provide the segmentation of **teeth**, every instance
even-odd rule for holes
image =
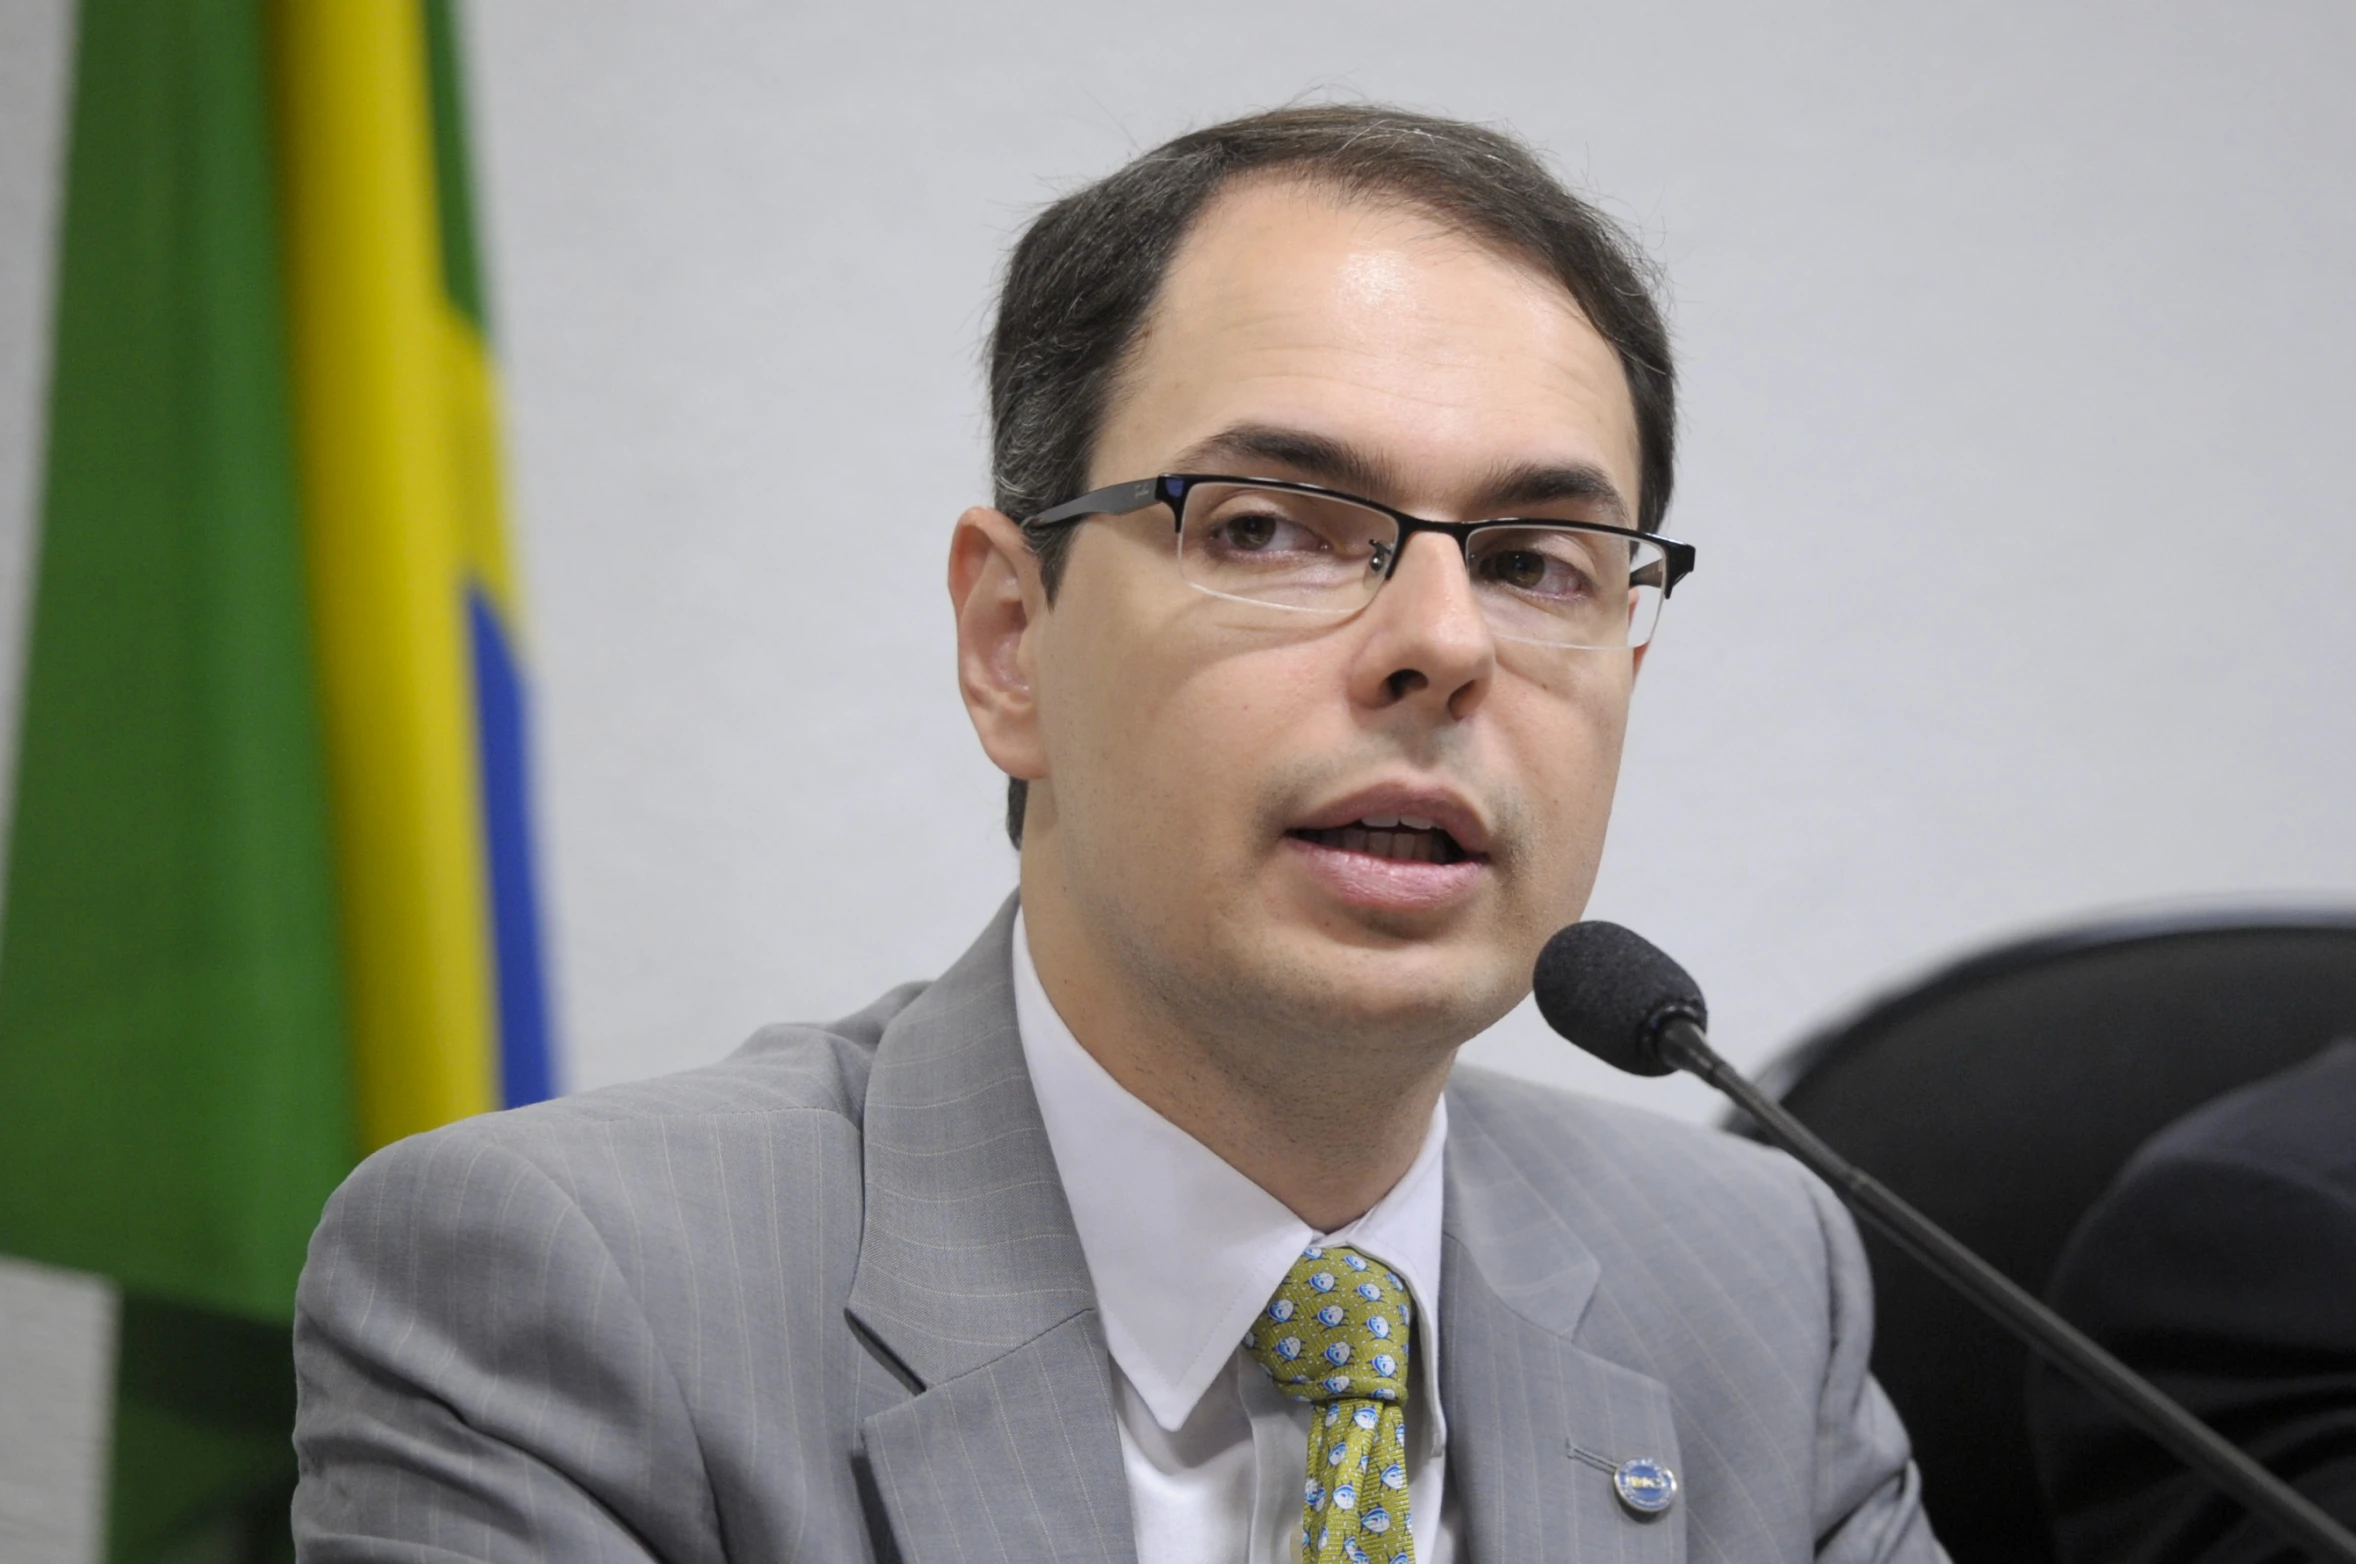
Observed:
[[[1435,823],[1432,819],[1412,816],[1368,815],[1357,823],[1368,830],[1395,830],[1403,827],[1411,831],[1428,831],[1434,829]]]
[[[1360,822],[1340,827],[1301,831],[1294,833],[1324,846],[1393,860],[1442,864],[1458,862],[1466,856],[1449,835],[1426,823],[1420,825],[1408,818],[1393,830],[1370,829],[1371,822]]]

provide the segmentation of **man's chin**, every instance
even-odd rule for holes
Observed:
[[[1527,977],[1498,960],[1495,942],[1382,936],[1360,927],[1336,931],[1320,927],[1274,931],[1253,950],[1236,950],[1231,957],[1243,987],[1258,990],[1271,1011],[1284,1014],[1286,1030],[1433,1049],[1454,1048],[1485,1029],[1511,1009],[1527,988]]]

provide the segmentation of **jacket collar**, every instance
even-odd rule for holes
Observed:
[[[916,1383],[928,1388],[973,1371],[1095,1306],[1084,1259],[1024,1064],[1012,999],[1009,944],[1015,903],[1010,899],[964,956],[893,1019],[879,1040],[868,1084],[864,1118],[866,1205],[862,1242],[848,1307],[862,1328],[886,1346]]]
[[[916,1395],[866,1420],[864,1459],[907,1564],[986,1558],[1087,1561],[1134,1559],[1134,1543],[1113,1398],[1112,1369],[1081,1248],[1024,1066],[1010,986],[1011,897],[966,955],[891,1021],[877,1044],[864,1106],[865,1210],[860,1256],[846,1309],[856,1328],[892,1359]]]

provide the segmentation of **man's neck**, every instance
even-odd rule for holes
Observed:
[[[1375,1072],[1341,1045],[1276,1048],[1186,1024],[1118,978],[1065,909],[1048,898],[1025,902],[1025,933],[1042,988],[1075,1039],[1118,1084],[1237,1169],[1319,1232],[1333,1232],[1364,1214],[1405,1175],[1422,1147],[1453,1056],[1445,1052],[1418,1068]]]

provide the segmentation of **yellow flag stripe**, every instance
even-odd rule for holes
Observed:
[[[416,0],[279,0],[272,13],[291,336],[305,531],[336,832],[359,1128],[368,1148],[495,1105],[496,1083],[483,840],[460,567],[468,546],[457,498],[464,454],[453,449],[451,328],[438,274],[422,22]]]
[[[486,346],[472,322],[446,302],[440,310],[448,388],[448,425],[463,568],[490,598],[511,635],[521,636],[520,597],[515,585],[505,528],[495,373]]]

